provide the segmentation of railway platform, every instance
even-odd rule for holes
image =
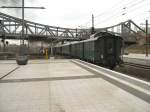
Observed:
[[[48,60],[30,60],[28,64],[24,66],[18,66],[15,61],[10,60],[0,61],[0,97],[0,112],[150,112],[150,83],[116,72],[85,62],[79,60],[71,59],[52,59]]]
[[[129,55],[124,55],[123,58],[124,62],[127,62],[137,64],[143,65],[150,66],[150,55],[146,56],[145,54],[134,54],[130,53]]]

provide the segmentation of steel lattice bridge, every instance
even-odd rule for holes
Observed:
[[[89,35],[89,31],[86,29],[78,29],[64,28],[52,26],[45,25],[25,20],[25,30],[24,28],[25,34],[25,39],[34,40],[53,40],[57,39],[62,40],[81,40],[86,39]],[[22,19],[17,18],[3,13],[0,13],[0,35],[2,38],[5,34],[5,38],[8,39],[23,39],[21,38],[22,28]]]
[[[91,33],[90,34],[91,30],[89,29],[75,29],[58,27],[45,25],[25,20],[25,27],[24,32],[25,30],[25,35],[24,39],[26,40],[46,40],[44,41],[53,40],[75,40],[83,40],[89,38]],[[24,38],[21,38],[22,28],[22,19],[17,18],[0,12],[0,38],[11,39],[22,39]],[[140,38],[138,37],[143,37],[137,32],[141,31],[139,32],[145,33],[145,31],[137,25],[131,20],[127,20],[129,21],[122,22],[116,25],[109,27],[103,28],[99,28],[95,29],[97,33],[98,32],[103,30],[108,31],[110,31],[114,33],[116,33],[122,36],[126,42],[135,42]]]

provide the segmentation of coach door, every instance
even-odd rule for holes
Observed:
[[[107,48],[105,50],[107,51],[105,53],[107,54],[105,54],[108,65],[114,66],[115,62],[115,50],[114,39],[112,38],[108,38],[104,41],[106,41],[105,47]]]

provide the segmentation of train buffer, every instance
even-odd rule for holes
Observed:
[[[49,59],[47,60],[30,60],[28,65],[24,65],[18,66],[15,61],[5,60],[0,62],[0,96],[0,112],[150,112],[150,83],[116,72],[79,60],[71,59]]]

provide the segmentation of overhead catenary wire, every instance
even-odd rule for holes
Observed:
[[[111,15],[111,16],[108,16],[111,17],[112,20],[112,17],[115,17],[116,15],[119,14],[120,16],[122,16],[122,14],[125,15],[125,12],[123,12],[124,10],[123,10],[124,8],[120,9],[120,11],[118,11],[118,13],[113,13],[114,16]],[[105,21],[108,20],[104,18]],[[142,1],[143,1],[143,0]],[[137,5],[137,4],[136,5]],[[126,8],[127,9],[127,8]],[[123,13],[124,13],[124,14]]]
[[[109,11],[110,10],[105,11],[95,16],[94,18],[96,18],[100,16],[105,15],[105,14],[110,12]],[[84,25],[82,26],[86,25],[91,22],[92,19],[89,19],[89,20],[81,25],[81,26]],[[116,4],[109,9],[113,9],[115,6],[125,0],[120,0],[119,3]]]
[[[147,2],[144,2],[144,4],[134,5],[134,7],[129,8],[126,11],[129,14],[142,8],[141,10],[143,7],[142,7],[144,5],[144,9],[147,5],[150,5],[150,2],[147,3]],[[138,7],[135,7],[135,6],[138,6]],[[148,4],[149,3],[149,4]],[[147,5],[146,4],[147,4]],[[141,6],[142,5],[142,6]]]
[[[123,12],[123,10],[120,10],[120,13],[118,12],[118,13],[113,13],[113,15],[109,16],[110,17],[104,18],[101,22],[96,23],[96,27],[99,24],[105,21],[110,21],[110,20],[113,20],[114,18],[121,17],[123,13],[122,12]],[[146,1],[146,0],[141,0],[135,3],[134,3],[134,5],[132,4],[132,7],[131,8],[132,8],[136,6],[142,2]],[[135,11],[135,9],[132,9],[132,11],[130,10],[131,9],[126,7],[126,9],[128,9],[128,13],[130,13]],[[139,10],[141,7],[138,7]],[[127,12],[124,15],[127,15]],[[131,5],[127,7],[130,7]],[[148,1],[148,0],[147,0]],[[147,2],[146,2],[147,3]],[[129,11],[130,11],[130,12]],[[117,15],[117,16],[116,15]]]
[[[114,18],[118,18],[122,16],[124,12],[124,15],[128,15],[125,13],[128,13],[124,11],[123,13],[123,9],[125,8],[127,11],[127,7],[129,7],[128,10],[130,10],[130,7],[132,8],[136,6],[145,1],[147,2],[149,0],[141,0],[136,2],[135,2],[127,6],[128,5],[124,5],[124,7],[123,6],[121,7],[119,12],[115,13],[117,12],[114,12],[110,15],[106,17],[103,17],[103,21],[102,19],[101,22],[96,23],[96,27],[97,25],[98,24],[102,22],[106,21],[110,22],[107,20],[111,20],[109,19],[113,20]],[[132,2],[133,2],[133,1],[132,0]],[[131,3],[131,2],[130,1],[130,3]],[[131,7],[131,6],[132,6],[133,7]],[[132,12],[133,12],[133,11],[132,10]],[[131,13],[131,12],[130,11],[130,13]],[[113,15],[112,16],[112,14],[113,14]],[[116,15],[117,15],[117,16],[116,17]],[[96,19],[97,19],[97,18],[96,17]]]
[[[115,11],[121,9],[122,7],[124,7],[123,5],[126,5],[126,6],[130,4],[135,3],[135,0],[132,0],[129,2],[125,4],[124,3],[125,0],[121,0],[121,1],[119,1],[118,3],[111,7],[111,8],[109,8],[109,10],[105,11],[95,16],[95,19],[97,19],[98,17],[103,16],[103,19],[105,15],[108,15],[109,14],[111,15],[113,11]],[[91,22],[92,19],[88,20],[86,23],[82,24],[83,27],[84,25],[86,26],[86,25]],[[120,4],[122,4],[120,5]],[[138,1],[139,1],[139,0]],[[141,0],[140,0],[141,1]]]

